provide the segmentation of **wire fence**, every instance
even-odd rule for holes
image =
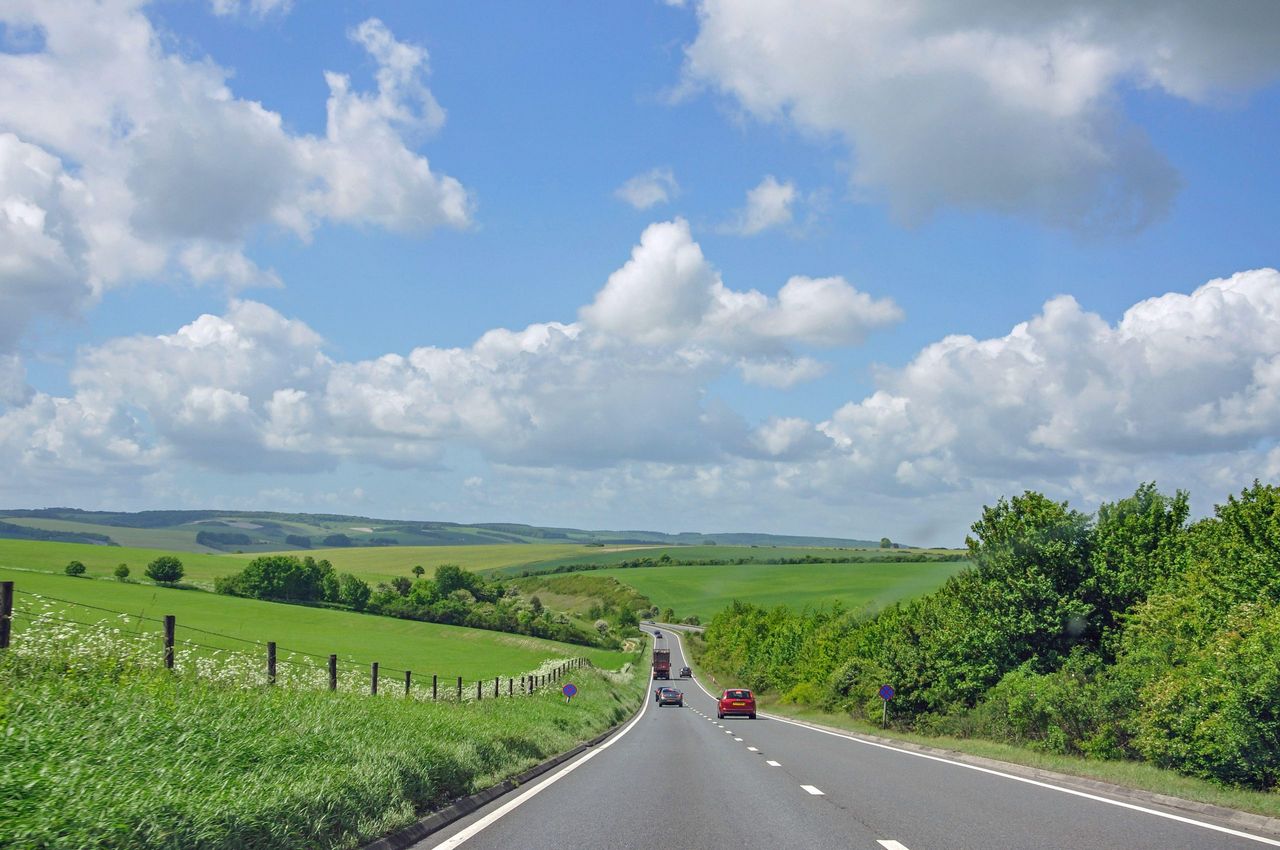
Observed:
[[[179,623],[176,616],[152,617],[16,589],[14,581],[0,582],[0,649],[21,656],[48,660],[65,665],[68,671],[113,667],[161,668],[230,686],[267,687],[337,691],[432,701],[467,702],[532,695],[549,689],[573,669],[592,666],[586,657],[550,659],[518,676],[485,678],[419,673],[334,654],[324,655]],[[91,622],[93,615],[82,615],[78,609],[108,615]],[[237,648],[213,645],[223,641],[235,644]],[[184,636],[188,633],[203,636],[200,640]],[[14,622],[23,625],[15,635]]]

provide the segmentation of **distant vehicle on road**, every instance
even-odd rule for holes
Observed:
[[[670,649],[655,648],[653,652],[653,678],[670,680]]]
[[[756,701],[751,691],[746,689],[725,689],[718,702],[718,718],[723,719],[729,715],[744,715],[751,719],[756,719]]]
[[[691,677],[692,673],[690,668],[687,666],[681,668],[679,675],[682,678],[686,678]]]
[[[683,693],[676,689],[668,687],[663,687],[656,690],[656,701],[659,706],[672,705],[683,707]]]
[[[654,635],[656,639],[662,639],[663,637],[662,633],[660,631],[656,631],[655,630]]]

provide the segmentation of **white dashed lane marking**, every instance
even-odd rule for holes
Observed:
[[[757,748],[753,746],[748,746],[747,749],[752,752],[758,752]]]
[[[733,740],[736,742],[741,742],[744,740],[743,739],[735,736]]]
[[[779,762],[772,760],[766,760],[766,764],[770,766],[776,767],[781,766]]]
[[[822,796],[825,794],[821,790],[814,786],[810,785],[800,785],[804,790],[811,795],[818,796]]]
[[[910,850],[906,846],[895,840],[878,840],[877,843],[881,845],[886,850]]]

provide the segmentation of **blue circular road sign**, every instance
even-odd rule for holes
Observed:
[[[576,694],[577,690],[575,686],[571,683],[566,683],[562,689],[562,693],[567,697],[571,697]]]
[[[892,686],[885,684],[879,690],[879,695],[886,701],[893,698],[896,692]]]

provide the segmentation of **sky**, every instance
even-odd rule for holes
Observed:
[[[1089,512],[1146,482],[1189,491],[1198,516],[1255,480],[1280,482],[1280,5],[1270,0],[1067,0],[1053,4],[932,0],[637,0],[627,3],[308,2],[304,0],[0,0],[0,507],[199,508],[337,512],[379,517],[673,531],[815,534],[958,546],[985,504],[1032,489]]]

